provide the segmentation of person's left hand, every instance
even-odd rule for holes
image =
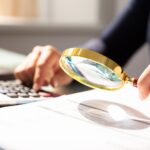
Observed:
[[[48,46],[38,46],[34,47],[32,51],[27,57],[24,62],[17,67],[14,72],[16,78],[20,79],[22,82],[28,85],[32,84],[33,85],[33,89],[38,90],[44,85],[46,85],[50,84],[54,87],[65,85],[71,83],[71,82],[73,79],[68,76],[60,67],[59,64],[59,60],[61,56],[61,54],[59,50],[51,45],[46,45]]]

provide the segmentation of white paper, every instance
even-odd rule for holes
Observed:
[[[139,99],[137,89],[127,84],[125,87],[119,90],[115,91],[93,90],[69,95],[63,96],[56,98],[52,98],[46,101],[23,105],[10,107],[0,108],[0,148],[11,150],[51,150],[49,149],[56,150],[100,150],[98,149],[107,150],[150,150],[150,130],[149,125],[145,126],[145,125],[139,129],[127,129],[119,128],[107,125],[108,126],[102,125],[89,119],[82,115],[79,109],[80,104],[86,101],[96,100],[100,101],[113,102],[127,106],[135,109],[141,112],[148,117],[150,117],[150,101],[149,97],[146,101],[142,101]]]

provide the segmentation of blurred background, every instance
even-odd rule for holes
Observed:
[[[0,0],[0,47],[16,52],[27,55],[32,49],[36,45],[44,45],[51,44],[55,46],[61,50],[71,47],[81,45],[92,38],[99,36],[100,33],[124,7],[125,7],[129,0]],[[127,65],[124,69],[129,74],[132,76],[139,76],[147,65],[149,64],[149,57],[147,45],[145,45],[142,48]]]

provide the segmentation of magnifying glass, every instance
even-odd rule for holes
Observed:
[[[80,48],[70,48],[65,50],[64,50],[61,57],[59,62],[62,69],[71,77],[81,83],[92,88],[99,88],[109,90],[113,90],[120,89],[126,83],[130,83],[136,87],[137,79],[129,77],[126,72],[124,72],[122,68],[115,62],[109,58],[101,54],[91,50]]]

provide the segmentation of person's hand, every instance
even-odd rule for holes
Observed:
[[[59,61],[61,54],[56,48],[50,45],[46,46],[38,46],[34,47],[31,53],[27,56],[26,60],[15,69],[14,73],[16,78],[20,79],[24,83],[28,85],[32,84],[33,85],[33,89],[38,90],[42,87],[41,86],[50,84],[54,87],[65,85],[70,83],[72,80],[69,76],[65,74],[63,70],[61,69],[59,65]]]
[[[139,92],[140,97],[141,99],[145,99],[149,96],[150,92],[150,64],[144,71],[141,75],[138,80],[137,85]]]

